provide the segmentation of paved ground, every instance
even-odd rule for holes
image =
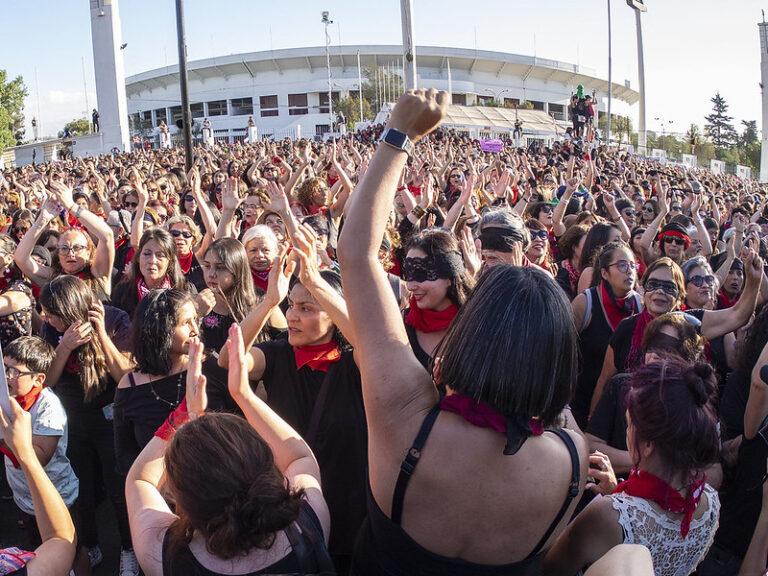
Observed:
[[[93,570],[93,576],[117,576],[119,567],[120,543],[117,528],[109,503],[104,500],[99,507],[97,513],[97,521],[101,547],[104,557],[103,562]],[[26,534],[17,524],[20,512],[12,500],[2,499],[0,503],[0,547],[17,546],[23,549],[29,549]],[[5,494],[8,489],[4,477],[0,479],[0,493]]]

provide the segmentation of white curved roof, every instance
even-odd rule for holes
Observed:
[[[492,51],[430,46],[417,46],[416,51],[417,67],[421,84],[426,84],[437,73],[440,78],[447,77],[448,60],[452,73],[494,75],[502,83],[504,77],[517,77],[524,83],[529,79],[574,86],[580,84],[603,93],[608,93],[608,80],[597,77],[595,71],[579,65],[529,56]],[[265,72],[308,71],[325,70],[326,63],[325,46],[317,46],[235,54],[188,62],[189,80],[202,80],[247,74],[254,78]],[[400,62],[403,48],[398,45],[349,45],[331,47],[331,66],[351,76],[357,74],[357,55],[359,51],[362,67],[385,65]],[[128,96],[178,83],[178,65],[173,65],[140,73],[126,78],[126,85]],[[632,105],[638,101],[639,93],[627,86],[613,82],[613,97]]]

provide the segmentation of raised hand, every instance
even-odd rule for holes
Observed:
[[[294,252],[298,255],[300,263],[299,276],[302,285],[307,286],[315,284],[320,276],[318,265],[317,236],[313,229],[308,224],[302,224],[295,235],[294,242]]]
[[[92,325],[88,322],[77,320],[69,326],[63,335],[60,342],[65,348],[71,352],[90,341],[93,331]]]
[[[442,91],[420,89],[418,90],[409,90],[400,97],[393,111],[387,126],[405,133],[412,141],[416,142],[434,130],[441,123],[449,102],[448,92]]]
[[[207,393],[206,389],[207,379],[202,373],[202,361],[204,353],[204,345],[196,336],[189,341],[189,360],[187,369],[186,384],[186,400],[187,412],[191,418],[196,418],[204,412],[207,406]]]
[[[284,188],[279,183],[272,181],[268,181],[266,189],[270,202],[269,208],[279,214],[287,213],[289,209],[289,203],[287,197],[286,197]]]
[[[476,244],[473,238],[472,233],[469,227],[465,226],[461,231],[460,242],[466,270],[472,277],[477,276],[482,266],[482,261]]]
[[[222,209],[228,211],[235,211],[242,201],[243,200],[239,197],[238,182],[238,178],[228,177],[225,181],[222,187]]]
[[[236,322],[230,326],[227,347],[229,355],[228,378],[228,390],[233,399],[238,400],[246,398],[252,393],[248,380],[248,371],[246,365],[244,345],[240,327]]]
[[[272,305],[276,306],[286,298],[289,292],[290,280],[296,267],[296,262],[292,260],[286,264],[286,257],[288,250],[288,246],[282,246],[278,255],[273,261],[268,280],[268,287],[265,296],[265,300]]]

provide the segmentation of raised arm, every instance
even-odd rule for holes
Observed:
[[[563,219],[568,205],[575,191],[578,187],[580,183],[580,179],[577,177],[570,177],[567,182],[565,190],[553,213],[552,228],[556,238],[558,238],[564,234],[566,230],[566,228],[563,223]]]
[[[57,202],[53,197],[49,197],[44,204],[37,218],[27,233],[23,236],[14,253],[14,261],[23,274],[38,286],[43,287],[51,280],[54,274],[53,268],[38,263],[35,259],[31,258],[32,251],[38,239],[50,221],[57,216]]]
[[[292,240],[299,226],[298,222],[290,208],[288,198],[283,187],[279,184],[270,180],[267,185],[267,193],[270,199],[270,208],[279,214],[283,220],[289,237]]]
[[[94,278],[100,280],[105,292],[109,296],[111,289],[111,275],[114,262],[115,249],[113,232],[104,220],[83,207],[76,206],[72,197],[72,189],[59,182],[52,182],[51,187],[63,208],[70,212],[87,230],[97,240],[91,270]]]
[[[667,199],[667,194],[663,185],[658,197],[659,213],[653,221],[648,225],[646,230],[638,241],[637,244],[646,265],[651,263],[649,256],[652,252],[651,246],[656,235],[661,227],[663,221],[669,210],[669,203]]]
[[[117,382],[127,373],[132,369],[133,363],[122,353],[118,349],[108,334],[105,323],[105,310],[103,305],[100,301],[95,300],[92,308],[89,312],[89,318],[94,328],[94,334],[101,342],[104,353],[104,358],[109,372],[112,378]]]
[[[311,449],[295,430],[256,396],[249,385],[246,359],[241,331],[237,324],[232,324],[226,346],[229,350],[228,381],[229,392],[243,412],[248,422],[267,443],[273,452],[275,464],[286,477],[292,489],[303,488],[306,496],[322,525],[326,541],[330,530],[330,515],[322,494],[320,469]]]
[[[5,441],[16,457],[27,481],[35,512],[35,517],[42,543],[35,551],[35,557],[30,560],[26,566],[26,573],[30,576],[63,576],[68,575],[75,555],[75,529],[67,508],[60,495],[48,477],[36,455],[32,443],[31,417],[28,412],[24,411],[15,400],[10,399],[12,414],[7,415],[0,409],[0,425]]]
[[[697,231],[702,250],[701,255],[708,259],[712,255],[713,249],[710,237],[699,212],[702,199],[701,195],[695,194],[693,198],[691,209],[692,218]]]
[[[407,159],[406,152],[381,143],[371,161],[367,172],[351,201],[338,249],[339,259],[344,272],[343,281],[352,328],[356,341],[356,355],[361,371],[366,410],[372,430],[384,431],[404,416],[419,414],[437,401],[437,393],[429,376],[416,359],[410,347],[397,303],[391,296],[391,288],[385,272],[378,260],[378,253],[400,175]],[[415,142],[439,125],[448,102],[447,92],[409,91],[400,98],[388,123],[388,128],[397,129]]]

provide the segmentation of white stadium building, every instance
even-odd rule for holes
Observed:
[[[571,94],[581,84],[588,95],[596,89],[599,114],[607,108],[608,82],[583,66],[529,56],[468,49],[423,46],[416,49],[418,87],[448,90],[453,98],[445,123],[479,138],[511,134],[516,118],[521,120],[525,137],[551,141],[568,126],[567,105]],[[329,132],[330,118],[328,107],[328,71],[325,47],[306,47],[230,55],[188,62],[190,108],[198,130],[205,117],[210,120],[215,139],[232,141],[245,138],[248,119],[253,116],[260,137],[319,137]],[[126,77],[128,113],[132,134],[155,135],[158,124],[164,120],[172,133],[178,132],[174,124],[181,118],[178,66],[169,66]],[[402,46],[360,45],[330,47],[330,67],[333,101],[358,94],[360,69],[365,85],[365,69],[377,69],[402,75]],[[638,101],[639,93],[627,82],[613,84],[612,114],[630,115],[630,107]],[[397,98],[397,90],[374,80],[383,114]],[[514,104],[531,101],[534,110],[514,110]],[[482,106],[494,102],[508,107]],[[375,112],[379,103],[374,101],[372,105]]]

